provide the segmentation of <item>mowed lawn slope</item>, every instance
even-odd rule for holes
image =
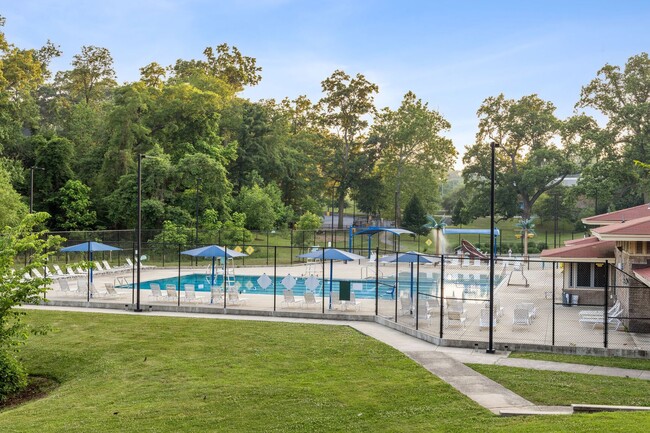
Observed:
[[[34,323],[51,325],[54,329],[48,336],[31,337],[21,356],[31,374],[50,376],[61,385],[45,398],[0,413],[0,432],[280,432],[421,432],[444,431],[572,431],[647,431],[650,416],[646,414],[602,414],[559,417],[498,418],[474,403],[397,351],[347,327],[247,321],[174,318],[164,317],[41,311],[29,311],[29,320]]]

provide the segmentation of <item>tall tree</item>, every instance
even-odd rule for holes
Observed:
[[[108,92],[116,86],[116,76],[113,67],[113,59],[108,49],[102,47],[90,46],[82,46],[80,53],[73,56],[72,66],[72,70],[57,73],[56,79],[62,89],[68,92],[70,98],[74,101],[83,101],[87,104],[104,100],[108,97]]]
[[[618,66],[608,64],[598,71],[597,77],[582,89],[580,99],[576,107],[596,109],[607,118],[607,124],[603,129],[594,128],[603,138],[596,143],[600,145],[593,148],[595,160],[610,160],[610,166],[617,165],[618,176],[624,183],[619,187],[620,195],[629,196],[636,193],[643,193],[647,201],[650,185],[640,181],[642,174],[639,168],[633,165],[634,160],[650,162],[650,91],[650,58],[646,52],[629,58],[623,70]],[[583,181],[588,182],[590,173],[586,173]]]
[[[502,95],[487,98],[478,110],[479,122],[479,131],[476,137],[476,144],[469,146],[463,159],[465,166],[463,173],[465,184],[474,190],[473,202],[477,205],[471,207],[474,217],[487,215],[490,181],[491,142],[497,145],[495,162],[496,210],[504,219],[520,215],[524,219],[529,219],[532,215],[533,205],[542,194],[560,184],[566,175],[572,172],[576,167],[572,161],[573,147],[567,142],[561,148],[556,142],[560,140],[562,124],[554,115],[555,108],[552,103],[542,100],[536,95],[525,96],[518,100],[507,99]]]
[[[353,78],[341,70],[336,70],[333,74],[322,82],[322,89],[325,95],[319,102],[323,125],[333,133],[326,141],[328,153],[324,162],[324,170],[332,185],[336,190],[338,209],[338,228],[343,228],[343,211],[345,207],[346,194],[356,178],[362,173],[369,170],[374,163],[373,159],[374,155],[363,145],[367,143],[365,135],[368,124],[367,116],[375,113],[374,96],[378,91],[378,86],[368,81],[362,74],[358,74]]]
[[[450,128],[450,124],[437,112],[428,108],[428,104],[418,99],[414,93],[409,91],[404,97],[399,109],[395,112],[386,107],[377,117],[371,133],[378,137],[382,149],[381,170],[386,173],[384,177],[393,179],[394,185],[394,211],[396,227],[401,225],[402,187],[409,168],[411,172],[429,173],[429,176],[416,176],[421,182],[427,179],[437,179],[434,185],[428,184],[426,188],[438,191],[437,186],[442,180],[455,161],[457,153],[450,139],[440,136],[441,132]]]

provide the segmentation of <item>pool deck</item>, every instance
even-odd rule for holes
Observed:
[[[555,306],[552,299],[552,278],[549,269],[535,269],[524,272],[530,284],[526,287],[513,280],[510,286],[505,279],[494,293],[503,310],[494,329],[494,344],[543,346],[603,348],[603,326],[580,325],[578,312],[586,307],[567,307],[560,305],[561,275],[556,273]],[[341,304],[330,307],[326,283],[325,304],[306,305],[299,302],[285,306],[280,286],[276,298],[243,288],[239,298],[245,300],[238,304],[226,302],[226,310],[222,299],[211,300],[208,292],[197,292],[200,301],[185,301],[183,292],[179,290],[179,298],[174,300],[152,299],[149,290],[141,290],[140,303],[145,310],[180,311],[179,306],[186,311],[202,311],[215,313],[276,315],[346,319],[367,321],[374,320],[376,307],[380,317],[410,330],[415,329],[415,316],[411,311],[401,312],[397,300],[388,298],[379,300],[376,304],[374,299],[357,299],[358,305]],[[482,348],[488,339],[488,330],[481,326],[480,319],[483,302],[466,299],[464,305],[466,317],[464,323],[452,323],[446,319],[445,311],[441,322],[439,309],[431,310],[427,316],[418,318],[418,333],[439,338],[442,321],[444,339],[462,341],[469,345],[477,341]],[[117,308],[128,309],[135,303],[135,290],[118,288],[119,297],[94,297],[87,303],[87,293],[62,293],[54,279],[46,296],[53,305]],[[317,270],[317,277],[322,278],[322,266],[293,265],[273,267],[259,266],[239,267],[235,269],[236,275],[268,275],[304,277]],[[650,335],[625,332],[622,327],[619,331],[608,332],[608,347],[613,349],[650,350]],[[375,267],[356,262],[335,263],[333,273],[336,279],[360,279],[371,272],[373,278]],[[514,306],[522,302],[534,303],[537,313],[529,326],[513,326]],[[115,283],[117,277],[126,277],[130,283],[133,277],[132,268],[124,268],[114,273],[94,273],[94,285],[103,292],[105,283]],[[178,268],[147,267],[141,270],[141,281],[179,276]],[[408,265],[402,264],[397,268],[392,264],[380,265],[380,276],[394,278],[395,272],[408,272]],[[445,273],[486,273],[487,267],[475,269],[445,265]],[[445,293],[458,297],[464,292],[461,286],[445,282]],[[182,267],[179,274],[206,273],[206,264],[195,267]],[[439,268],[429,265],[420,267],[420,271],[431,274],[440,272]],[[67,278],[72,287],[76,286],[73,278]],[[324,276],[329,279],[329,262]],[[321,300],[321,291],[317,291],[317,301]],[[303,296],[295,296],[301,302]]]

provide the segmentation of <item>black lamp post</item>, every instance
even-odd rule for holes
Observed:
[[[198,245],[199,237],[199,189],[200,183],[202,180],[202,178],[197,178],[196,181],[196,213],[195,217],[196,221],[195,236],[195,244]]]
[[[33,213],[33,201],[34,181],[34,171],[35,169],[44,171],[44,168],[34,166],[30,168],[30,191],[29,210],[29,214]]]
[[[495,350],[493,345],[494,341],[494,329],[493,325],[494,317],[494,285],[495,257],[496,253],[495,246],[495,224],[494,220],[495,208],[494,204],[495,198],[495,149],[500,146],[497,142],[491,142],[491,166],[490,189],[490,245],[491,249],[490,262],[490,271],[489,282],[490,286],[489,299],[489,336],[487,352],[493,354]]]
[[[142,184],[141,167],[142,159],[146,157],[143,153],[138,155],[137,176],[137,216],[136,239],[136,305],[134,311],[137,312],[142,312],[140,304],[141,276],[141,265],[140,261],[141,253],[141,236],[142,226],[141,203],[142,197],[141,188]]]

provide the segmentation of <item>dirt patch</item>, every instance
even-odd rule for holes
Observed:
[[[36,376],[30,376],[28,379],[28,384],[26,388],[10,397],[0,404],[0,411],[15,407],[31,401],[43,398],[59,386],[59,383],[52,379],[46,377]]]

